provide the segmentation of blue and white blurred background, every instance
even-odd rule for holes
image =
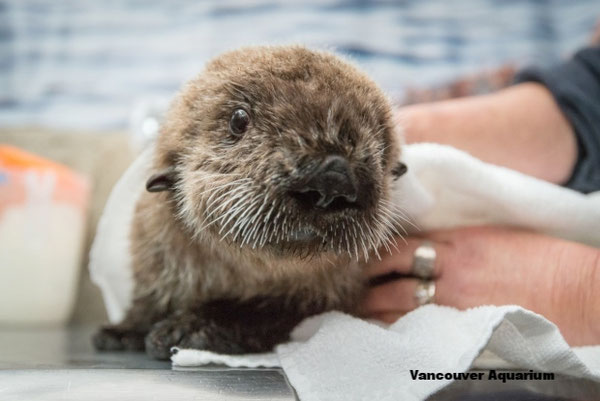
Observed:
[[[199,71],[206,60],[224,50],[250,44],[301,43],[334,50],[352,58],[395,98],[401,98],[404,88],[439,84],[458,76],[510,62],[518,66],[530,63],[547,64],[567,55],[586,42],[600,14],[600,0],[414,0],[392,1],[343,0],[299,1],[271,0],[147,1],[119,0],[5,0],[0,2],[0,126],[32,125],[66,129],[105,130],[127,129],[135,108],[145,104],[162,104],[170,99],[181,84]]]

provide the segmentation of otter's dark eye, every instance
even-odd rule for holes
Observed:
[[[243,134],[246,130],[250,122],[250,118],[248,114],[245,110],[241,109],[236,109],[233,113],[231,117],[230,124],[230,129],[233,134],[237,136]]]

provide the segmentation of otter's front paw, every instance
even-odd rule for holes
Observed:
[[[125,328],[118,326],[104,326],[97,331],[92,338],[92,343],[97,350],[104,351],[119,351],[123,350],[134,351],[140,351],[144,350],[144,332]]]
[[[171,347],[178,346],[187,348],[204,349],[206,344],[202,339],[202,321],[192,314],[179,314],[160,321],[154,325],[145,339],[145,346],[147,354],[154,358],[163,360],[171,357]],[[196,344],[192,345],[190,341],[193,338]]]
[[[185,314],[181,313],[159,322],[154,325],[145,340],[146,353],[157,359],[169,359],[172,347],[203,350],[226,354],[237,354],[252,351],[252,348],[244,347],[244,331],[236,327],[226,326],[221,325],[211,319],[193,314]]]

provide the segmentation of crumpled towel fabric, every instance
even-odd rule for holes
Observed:
[[[485,349],[485,359],[480,359],[486,367],[531,369],[537,372],[550,372],[600,381],[600,346],[571,349],[560,334],[556,326],[541,316],[517,306],[485,306],[463,311],[436,305],[427,305],[408,314],[387,328],[338,312],[330,312],[303,322],[305,332],[301,336],[296,332],[294,341],[277,346],[274,353],[236,356],[224,356],[205,351],[180,350],[171,358],[175,367],[193,366],[216,363],[237,367],[245,366],[282,367],[301,400],[305,401],[400,400],[422,400],[448,384],[453,380],[416,380],[411,376],[418,373],[445,373],[464,372],[470,369]]]

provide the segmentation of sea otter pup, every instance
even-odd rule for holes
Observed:
[[[134,287],[132,304],[121,324],[103,327],[94,337],[95,347],[102,350],[145,349],[150,356],[167,359],[173,346],[225,353],[264,352],[287,339],[292,328],[307,316],[334,309],[354,314],[364,286],[360,268],[369,255],[390,246],[398,232],[400,217],[390,198],[390,183],[407,169],[399,161],[398,136],[388,101],[376,84],[352,65],[331,54],[298,46],[244,48],[226,53],[209,62],[202,73],[184,87],[172,105],[157,139],[154,169],[137,204],[131,232]]]

